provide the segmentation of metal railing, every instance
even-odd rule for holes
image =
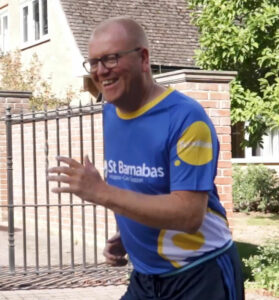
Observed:
[[[65,155],[76,158],[83,162],[84,153],[90,153],[93,164],[102,164],[102,158],[95,150],[100,152],[101,146],[95,144],[96,140],[99,144],[102,139],[100,126],[102,111],[102,104],[75,107],[68,107],[49,111],[45,109],[44,111],[13,115],[11,109],[7,109],[5,118],[1,119],[6,125],[6,136],[7,182],[8,190],[6,203],[0,205],[0,210],[7,210],[8,238],[8,257],[9,264],[8,269],[10,274],[19,274],[63,272],[86,271],[90,268],[97,269],[102,262],[99,253],[101,246],[111,233],[116,231],[115,221],[107,210],[79,199],[73,195],[53,195],[50,191],[50,184],[46,179],[48,167],[55,162],[54,156]],[[31,257],[34,255],[34,265],[30,266],[30,236],[32,236],[33,245]],[[20,233],[21,244],[17,246],[15,236]],[[67,235],[67,250],[64,241]],[[99,125],[94,124],[97,117]],[[52,222],[52,218],[56,218],[56,223]],[[67,261],[63,258],[67,252]],[[75,227],[76,222],[78,226],[78,233]],[[77,255],[77,245],[79,243],[79,250]],[[56,263],[52,263],[55,255]],[[90,247],[90,256],[87,251]],[[98,134],[95,133],[97,125]]]

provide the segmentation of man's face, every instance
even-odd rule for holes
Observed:
[[[100,62],[98,62],[96,72],[92,73],[92,78],[95,84],[106,100],[114,105],[119,106],[129,102],[135,93],[140,93],[140,88],[141,80],[143,75],[142,70],[142,61],[140,51],[133,51],[124,55],[119,57],[117,65],[112,68],[107,68]],[[131,43],[127,37],[127,32],[120,26],[116,24],[105,29],[101,32],[96,32],[89,45],[89,59],[105,57],[104,56],[134,49],[138,46]]]

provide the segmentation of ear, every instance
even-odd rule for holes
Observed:
[[[149,50],[145,48],[144,47],[141,51],[142,65],[142,71],[144,72],[148,72],[150,69],[149,52]]]

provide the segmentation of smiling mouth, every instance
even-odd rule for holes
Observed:
[[[107,87],[113,84],[119,80],[117,79],[111,79],[109,80],[105,80],[102,82],[102,86],[105,87]]]

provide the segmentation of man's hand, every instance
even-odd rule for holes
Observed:
[[[122,241],[119,233],[118,233],[111,238],[107,240],[106,245],[104,249],[103,254],[104,255],[106,259],[106,263],[107,263],[113,266],[124,266],[126,265],[128,261],[125,257],[126,253],[126,251],[122,243]]]
[[[97,203],[97,194],[106,184],[93,164],[89,160],[88,156],[85,156],[84,165],[71,158],[65,157],[57,157],[58,161],[67,165],[54,167],[49,169],[47,172],[57,174],[48,176],[48,181],[54,181],[68,184],[68,186],[63,186],[52,188],[52,192],[57,193],[73,193],[84,200],[98,204],[103,204],[101,203]]]

